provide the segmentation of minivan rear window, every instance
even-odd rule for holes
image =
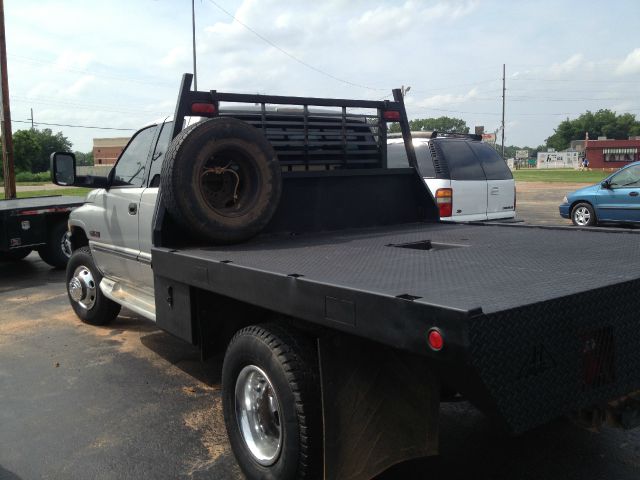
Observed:
[[[437,146],[441,149],[449,169],[451,180],[486,180],[485,174],[478,160],[468,145],[471,142],[449,139],[445,139],[437,142]]]
[[[491,147],[485,144],[472,142],[469,142],[468,145],[481,163],[483,169],[488,180],[509,180],[513,178],[512,174],[503,158]]]
[[[435,177],[435,170],[429,149],[427,143],[414,143],[414,148],[421,176],[426,177]],[[405,168],[409,167],[408,160],[404,143],[393,143],[387,145],[387,163],[389,168]]]

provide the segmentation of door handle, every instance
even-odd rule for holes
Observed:
[[[499,187],[492,187],[491,189],[491,193],[492,195],[499,194]]]
[[[128,206],[128,213],[131,215],[136,215],[138,207],[136,203],[130,203]]]
[[[638,192],[634,191],[633,191],[629,193],[629,196],[634,196],[632,197],[638,196]]]

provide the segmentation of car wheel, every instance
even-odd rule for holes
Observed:
[[[95,265],[89,247],[82,247],[74,251],[67,265],[66,276],[67,292],[72,307],[76,314],[83,322],[94,325],[106,325],[116,318],[122,307],[117,303],[104,296],[99,287],[102,276]]]
[[[47,240],[47,244],[38,249],[39,256],[44,262],[55,268],[64,268],[67,264],[71,256],[71,249],[70,234],[68,230],[66,221],[61,221],[54,225],[51,229]]]
[[[594,209],[590,204],[586,203],[577,203],[572,210],[571,219],[573,224],[577,226],[593,226],[597,224],[597,220]]]
[[[240,467],[248,479],[277,480],[322,478],[322,422],[318,364],[314,341],[302,335],[294,333],[277,325],[249,326],[237,332],[229,344],[224,359],[222,377],[224,418],[231,446]]]

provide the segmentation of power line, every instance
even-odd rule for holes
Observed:
[[[137,129],[129,128],[105,127],[94,126],[80,125],[64,124],[54,123],[38,122],[34,122],[34,125],[54,126],[76,128],[94,129],[103,130],[130,131],[134,131]],[[13,120],[12,118],[12,123],[23,123],[32,124],[31,120]]]
[[[349,81],[333,75],[310,64],[300,59],[286,50],[282,48],[240,20],[213,0],[209,0],[214,6],[227,15],[261,40],[268,44],[293,60],[302,65],[320,74],[339,82],[355,87],[376,91],[386,91],[392,89],[381,88],[377,88],[364,85]]]

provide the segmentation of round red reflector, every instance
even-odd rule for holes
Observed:
[[[443,335],[436,329],[431,329],[428,334],[428,342],[431,349],[438,351],[442,349],[444,345]]]

